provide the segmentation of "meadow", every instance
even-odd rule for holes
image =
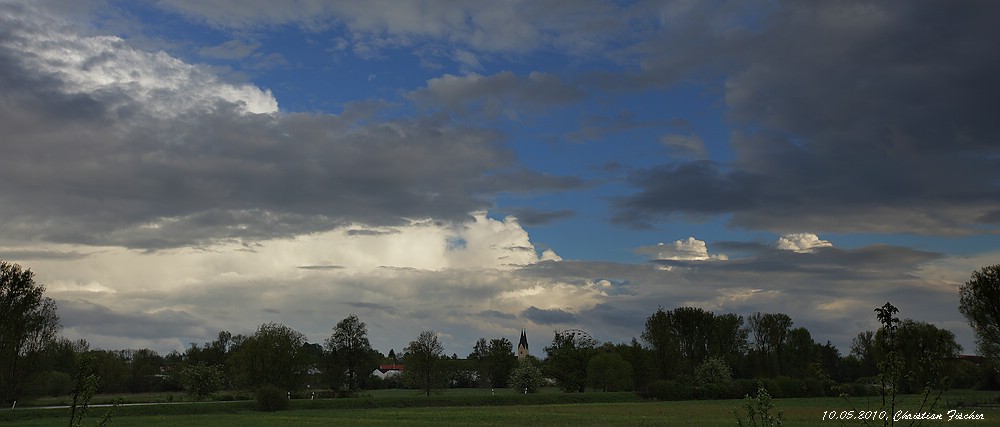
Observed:
[[[666,402],[646,401],[631,393],[589,393],[575,394],[547,393],[520,395],[507,390],[497,390],[495,395],[476,389],[467,391],[453,390],[428,397],[402,390],[382,391],[356,398],[338,399],[292,400],[291,409],[277,412],[257,412],[250,401],[178,403],[118,407],[112,422],[113,426],[208,426],[225,425],[258,426],[288,425],[361,426],[398,425],[402,426],[527,425],[576,426],[632,425],[639,426],[736,426],[734,411],[742,400],[670,401]],[[876,409],[880,404],[879,397],[852,398],[854,408],[842,399],[833,397],[774,399],[775,409],[784,412],[786,426],[808,426],[865,425],[859,421],[824,420],[824,413]],[[946,393],[938,406],[932,412],[947,418],[949,410],[954,409],[966,414],[981,414],[984,420],[932,421],[921,425],[1000,425],[1000,409],[997,405],[1000,393],[954,390]],[[24,409],[0,412],[0,423],[11,426],[61,426],[66,424],[67,409]],[[902,396],[902,410],[915,410],[919,404],[919,395]],[[93,408],[84,425],[95,425],[107,408]]]

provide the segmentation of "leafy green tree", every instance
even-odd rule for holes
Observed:
[[[644,348],[634,336],[629,344],[621,343],[615,345],[615,350],[632,368],[632,377],[635,389],[641,389],[650,382],[654,380],[654,362],[653,353],[650,349]]]
[[[128,362],[123,356],[122,352],[109,350],[91,350],[87,354],[91,360],[94,372],[100,379],[97,393],[124,393],[128,391],[130,373]]]
[[[745,358],[748,345],[748,331],[744,326],[744,317],[730,312],[726,314],[715,315],[712,321],[711,333],[708,338],[708,355],[722,357],[729,366],[736,366]]]
[[[233,335],[227,331],[219,331],[217,339],[202,346],[192,342],[184,355],[184,361],[190,364],[206,364],[221,367],[225,367],[233,351],[247,338],[241,335]]]
[[[506,338],[491,339],[488,343],[484,338],[480,338],[468,358],[472,362],[480,381],[487,386],[498,388],[506,388],[511,371],[517,366],[517,359],[514,353],[512,342]]]
[[[758,312],[751,315],[748,320],[749,332],[753,339],[756,360],[758,364],[759,374],[772,375],[782,375],[781,359],[793,322],[788,315],[781,313],[762,313]]]
[[[630,364],[621,357],[618,353],[602,351],[592,357],[587,366],[587,382],[592,387],[606,392],[630,390],[633,386],[632,379],[632,368]]]
[[[850,380],[843,378],[842,358],[839,350],[829,340],[823,345],[817,345],[817,359],[816,366],[813,371],[817,378],[821,379],[825,377],[836,382],[846,382]]]
[[[41,372],[42,354],[46,347],[54,342],[60,326],[55,303],[52,299],[43,296],[45,288],[34,281],[34,273],[30,270],[22,269],[20,265],[10,263],[0,260],[0,402],[8,403],[19,399],[32,379]]]
[[[426,330],[421,332],[416,340],[410,342],[404,350],[404,364],[405,368],[403,372],[404,380],[410,387],[417,388],[425,392],[428,397],[432,391],[443,389],[446,377],[445,364],[443,357],[443,347],[434,331]]]
[[[660,307],[646,320],[644,329],[641,335],[642,340],[649,346],[653,353],[653,363],[657,378],[664,379],[672,376],[675,370],[676,362],[679,358],[679,351],[676,342],[673,337],[671,316]]]
[[[853,340],[851,346],[851,355],[861,362],[859,376],[875,376],[877,373],[877,364],[879,360],[878,349],[874,331],[865,331],[859,333]]]
[[[555,380],[557,386],[566,392],[585,392],[587,383],[586,379],[587,373],[587,368],[591,358],[596,353],[597,343],[587,332],[576,330],[556,331],[551,345],[544,348],[546,355],[544,367],[544,372]]]
[[[819,345],[813,340],[809,331],[805,328],[800,327],[791,329],[788,334],[787,343],[784,347],[783,352],[780,356],[784,370],[783,374],[795,377],[802,378],[809,376],[812,372],[811,365],[817,361],[819,356],[818,351]]]
[[[336,358],[340,360],[340,364],[346,371],[346,381],[349,391],[357,390],[359,370],[365,360],[369,358],[372,349],[367,334],[367,325],[352,313],[346,318],[337,323],[330,338],[326,342],[326,348],[336,354]]]
[[[234,351],[230,359],[233,371],[236,376],[238,386],[254,388],[269,384],[289,390],[297,386],[311,365],[309,355],[304,349],[305,338],[303,334],[279,323],[268,323],[260,326],[254,335],[246,338]]]
[[[926,386],[937,388],[947,388],[948,384],[944,383],[943,360],[957,357],[962,348],[955,340],[955,335],[950,331],[938,328],[928,323],[906,319],[899,323],[896,329],[894,338],[895,348],[888,347],[883,348],[882,353],[894,351],[899,359],[904,376],[898,385],[905,392],[915,392],[921,390]],[[876,335],[877,342],[885,346],[890,346],[893,342],[886,335],[886,331],[883,327]]]
[[[882,326],[874,336],[879,371],[876,377],[882,406],[878,409],[891,415],[880,421],[883,426],[894,426],[897,420],[892,414],[896,413],[900,401],[898,397],[908,385],[907,378],[914,378],[914,364],[922,364],[921,357],[927,357],[926,361],[933,361],[927,374],[930,378],[924,387],[919,401],[910,412],[917,413],[933,412],[948,382],[939,370],[940,362],[952,352],[957,355],[958,345],[954,343],[954,335],[927,324],[910,320],[902,321],[896,316],[900,310],[888,302],[882,306],[874,309],[877,319]],[[856,341],[867,342],[871,337],[871,333],[862,333]],[[853,409],[857,409],[846,393],[841,395]],[[855,343],[856,349],[866,346]],[[863,421],[867,425],[872,425],[867,421]]]
[[[47,366],[52,370],[69,374],[73,374],[76,369],[79,357],[84,353],[90,350],[89,345],[86,340],[81,339],[74,341],[64,338],[59,338],[46,348],[45,356],[47,360]]]
[[[960,287],[960,310],[974,330],[978,352],[982,355],[993,359],[994,363],[1000,362],[1000,264],[984,267],[974,272],[969,281]]]
[[[661,308],[647,319],[645,328],[641,336],[643,340],[653,351],[656,369],[659,378],[667,378],[676,375],[691,375],[696,367],[709,356],[719,356],[725,358],[728,363],[735,365],[744,357],[747,345],[747,330],[743,328],[743,317],[733,314],[716,315],[709,311],[693,307],[682,307],[666,312]]]
[[[688,374],[693,373],[694,367],[699,364],[708,356],[709,346],[709,341],[714,323],[714,313],[699,308],[691,307],[680,307],[673,310],[671,317],[672,322],[673,338],[677,343],[682,365],[681,369],[683,373]]]
[[[134,350],[130,349],[120,351],[120,357],[126,362],[128,367],[127,390],[130,393],[140,393],[154,391],[158,385],[157,377],[164,362],[164,358],[151,349],[144,349]]]

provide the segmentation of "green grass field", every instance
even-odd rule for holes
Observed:
[[[631,425],[640,426],[736,426],[733,409],[739,406],[741,400],[686,401],[664,402],[642,401],[630,393],[587,393],[572,395],[556,393],[522,396],[506,391],[497,393],[497,401],[480,390],[470,391],[452,391],[431,397],[417,396],[411,391],[387,391],[353,399],[317,400],[293,400],[291,410],[269,413],[252,411],[252,402],[229,402],[120,407],[111,424],[115,426],[215,426],[219,425],[268,426],[280,425],[299,426],[321,425],[328,426],[453,426],[476,425],[489,426],[530,425],[575,426]],[[840,398],[801,398],[797,399],[775,399],[775,409],[783,411],[787,426],[815,426],[864,425],[858,421],[842,423],[838,420],[823,420],[824,411],[845,411],[853,409]],[[935,411],[947,417],[947,411],[962,403],[961,412],[970,413],[974,410],[986,418],[980,421],[927,422],[921,425],[959,425],[1000,426],[1000,410],[997,406],[969,407],[973,402],[995,402],[1000,393],[992,392],[950,391]],[[0,416],[0,424],[12,426],[66,426],[66,409],[28,409],[14,417]],[[874,398],[853,398],[854,410],[875,409],[881,402]],[[918,396],[904,396],[902,409],[916,409]],[[605,398],[611,402],[558,403],[564,398],[600,400]],[[104,408],[95,408],[85,425],[95,425]]]

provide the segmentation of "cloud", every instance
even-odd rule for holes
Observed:
[[[661,141],[675,156],[683,158],[691,158],[700,160],[707,158],[707,150],[701,137],[695,134],[688,135],[672,134],[661,137]]]
[[[684,240],[679,240],[675,241],[671,244],[658,243],[657,245],[637,248],[636,253],[647,255],[653,260],[690,261],[727,260],[728,256],[724,254],[717,254],[709,255],[706,243],[707,242],[690,237]]]
[[[583,99],[584,95],[580,89],[563,83],[558,76],[539,72],[532,72],[527,77],[518,76],[508,70],[487,76],[474,73],[462,76],[446,75],[429,80],[426,87],[409,93],[407,96],[416,103],[427,107],[444,109],[455,113],[475,111],[490,116],[505,115],[515,118],[519,110],[538,111],[545,107],[568,104]]]
[[[551,249],[545,249],[542,253],[540,257],[540,261],[553,261],[558,262],[564,259],[558,255]]]
[[[897,246],[870,246],[853,249],[819,247],[805,254],[754,242],[717,242],[710,246],[728,249],[739,247],[743,256],[723,262],[704,262],[708,250],[683,251],[687,260],[669,261],[680,267],[666,270],[647,265],[586,261],[535,262],[511,266],[511,255],[526,256],[528,252],[513,248],[524,244],[513,223],[481,217],[471,218],[461,227],[422,223],[399,227],[399,233],[351,236],[342,231],[258,242],[251,252],[236,244],[222,244],[198,250],[178,249],[149,252],[107,248],[82,259],[65,258],[39,259],[28,265],[57,301],[67,337],[81,337],[102,348],[135,348],[146,345],[163,352],[212,339],[219,330],[250,334],[260,323],[278,321],[305,333],[311,342],[322,342],[338,319],[357,312],[368,325],[373,345],[384,351],[401,348],[424,328],[451,334],[447,353],[467,354],[478,337],[515,336],[525,327],[533,339],[549,336],[551,329],[582,328],[601,340],[624,342],[640,334],[645,319],[659,307],[695,306],[722,313],[784,312],[800,326],[807,327],[817,340],[831,340],[845,352],[856,332],[877,327],[871,309],[888,300],[902,309],[901,315],[934,322],[957,318],[957,284],[967,280],[972,266],[990,257],[959,259]],[[447,250],[446,238],[458,235],[468,241],[463,255]],[[952,325],[961,342],[972,343],[971,331],[964,325]],[[344,268],[303,269],[299,266],[331,265],[331,259]],[[697,240],[684,239],[681,247],[700,247]]]
[[[634,251],[638,254],[642,254],[648,256],[652,262],[658,266],[658,268],[669,271],[678,266],[685,267],[706,261],[725,261],[730,258],[725,254],[708,254],[706,242],[690,237],[685,240],[678,240],[669,245],[665,244],[661,242],[654,246],[639,247]]]
[[[518,219],[519,223],[531,226],[543,225],[564,219],[570,218],[576,215],[575,211],[567,209],[563,209],[548,211],[525,207],[527,208],[521,208],[511,209],[512,215]]]
[[[633,194],[612,199],[612,205],[615,211],[612,221],[638,227],[645,227],[654,221],[667,220],[679,214],[698,219],[730,212],[750,211],[764,202],[755,198],[761,176],[739,171],[725,171],[718,163],[710,161],[685,162],[679,165],[665,165],[637,171],[630,174],[629,181],[640,190]]]
[[[42,17],[28,13],[15,13],[0,15],[5,28],[0,46],[0,55],[5,65],[2,75],[4,86],[19,89],[12,96],[41,96],[85,100],[107,111],[123,115],[145,112],[159,117],[172,116],[190,112],[210,112],[218,108],[220,103],[231,104],[239,111],[249,113],[270,113],[278,110],[277,102],[270,92],[246,84],[237,85],[224,82],[205,68],[185,63],[162,52],[150,53],[133,48],[117,36],[80,36],[69,23],[52,16]],[[31,82],[12,80],[29,78]],[[26,84],[41,86],[29,88]],[[140,107],[140,112],[130,111]]]
[[[85,252],[71,250],[65,251],[60,250],[44,249],[27,250],[14,248],[8,249],[0,247],[0,260],[4,260],[12,262],[19,262],[46,259],[52,259],[69,260],[86,258],[89,254]]]
[[[691,124],[685,120],[677,118],[667,120],[659,118],[645,119],[639,119],[633,111],[623,110],[609,116],[597,115],[591,115],[582,119],[580,129],[567,134],[566,139],[572,142],[583,142],[599,140],[607,135],[645,129],[666,127],[689,131],[693,128]]]
[[[522,168],[496,131],[455,126],[441,119],[349,120],[363,117],[280,113],[270,92],[248,85],[227,84],[203,67],[187,64],[163,52],[145,53],[112,36],[81,37],[60,21],[49,23],[27,14],[3,14],[4,36],[0,40],[0,85],[6,88],[0,108],[0,124],[7,132],[6,155],[0,158],[0,231],[10,238],[153,249],[210,244],[220,241],[249,241],[323,231],[347,225],[394,226],[425,218],[462,222],[468,213],[489,207],[491,195],[580,187],[579,178],[553,176]]]
[[[540,309],[534,306],[532,306],[522,311],[521,316],[537,324],[549,325],[556,324],[566,324],[575,322],[577,317],[574,313],[568,312],[561,309]]]
[[[328,264],[326,265],[306,265],[298,266],[297,268],[305,270],[337,270],[345,268],[339,265]]]
[[[793,233],[780,236],[776,244],[776,248],[783,250],[789,250],[801,253],[805,253],[812,252],[815,248],[828,247],[834,246],[828,241],[819,239],[817,235],[810,233]]]
[[[725,75],[723,95],[735,158],[727,163],[692,162],[665,164],[633,171],[630,181],[638,191],[613,203],[617,221],[639,226],[673,219],[677,214],[702,218],[726,214],[730,226],[787,233],[805,229],[823,232],[861,232],[966,235],[998,231],[995,223],[987,220],[1000,193],[997,187],[1000,127],[994,119],[997,107],[985,94],[997,91],[996,56],[984,44],[998,36],[988,17],[1000,17],[1000,7],[990,3],[951,8],[932,2],[916,1],[901,7],[854,3],[782,3],[766,9],[732,5],[719,14],[705,12],[715,6],[678,7],[681,3],[660,6],[666,23],[659,35],[633,48],[640,65],[631,79],[621,79],[636,89],[666,88],[694,75]]]
[[[147,310],[142,312],[130,311],[116,311],[102,305],[82,300],[57,300],[58,312],[61,322],[69,328],[71,333],[89,337],[94,336],[116,337],[132,340],[151,342],[171,341],[186,337],[199,336],[209,333],[200,319],[186,312],[171,310]]]
[[[230,40],[219,45],[203,48],[198,51],[200,55],[207,57],[222,59],[241,59],[250,56],[256,49],[260,47],[260,43],[256,42],[247,42],[240,40]]]
[[[386,39],[375,50],[405,45],[414,39],[429,40],[439,43],[452,43],[487,52],[522,53],[545,48],[555,48],[582,56],[597,51],[615,39],[615,30],[627,28],[630,12],[622,7],[602,1],[591,0],[568,3],[522,1],[498,3],[459,3],[431,0],[400,3],[391,0],[356,2],[328,2],[317,0],[298,0],[294,5],[261,3],[252,4],[227,0],[205,1],[167,0],[156,3],[159,7],[178,12],[194,21],[207,23],[219,28],[241,31],[277,25],[296,25],[311,31],[319,31],[341,25],[360,40]],[[369,42],[363,42],[370,45],[361,49],[355,44],[355,52],[373,53]]]

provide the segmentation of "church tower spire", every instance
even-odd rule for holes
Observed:
[[[517,351],[518,359],[519,361],[523,361],[529,354],[528,341],[527,343],[526,333],[524,329],[522,329]]]

